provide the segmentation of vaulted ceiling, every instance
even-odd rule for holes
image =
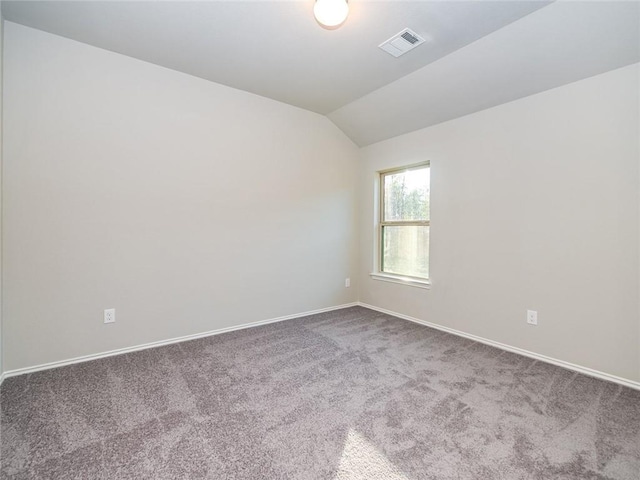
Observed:
[[[359,145],[369,144],[629,64],[640,61],[640,3],[626,2],[462,1],[350,1],[350,17],[338,30],[325,30],[316,23],[312,14],[313,0],[284,1],[2,1],[2,11],[5,19],[327,115],[330,119]],[[402,57],[394,58],[376,47],[407,26],[428,40]]]

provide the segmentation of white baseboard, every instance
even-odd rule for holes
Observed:
[[[108,357],[206,337],[243,329],[274,323],[354,306],[360,306],[452,334],[504,350],[558,366],[593,377],[625,386],[640,391],[640,382],[634,381],[543,355],[532,352],[440,325],[361,302],[354,302],[346,304],[295,314],[219,329],[200,333],[103,352],[24,368],[7,371],[0,374],[0,386],[6,377],[7,378],[15,376]]]
[[[388,310],[361,302],[357,302],[357,305],[373,310],[403,319],[432,328],[475,341],[504,350],[548,363],[600,379],[616,383],[636,390],[640,390],[640,382],[634,381],[578,365],[568,362],[532,352],[481,337],[443,326],[413,317]]]
[[[293,319],[350,307],[357,306],[357,302],[346,304],[300,313],[259,321],[214,330],[190,335],[123,348],[94,354],[77,357],[65,360],[57,361],[3,372],[0,376],[0,386],[4,379],[15,376],[64,366],[89,361],[148,349],[181,342],[220,334],[259,326]]]

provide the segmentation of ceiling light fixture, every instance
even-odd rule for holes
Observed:
[[[325,28],[330,29],[338,28],[346,19],[349,13],[349,8],[347,0],[315,0],[314,11],[314,15],[319,24]]]

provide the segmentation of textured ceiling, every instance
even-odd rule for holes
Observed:
[[[538,1],[350,1],[351,13],[345,24],[337,30],[320,29],[312,16],[313,1],[125,1],[2,1],[4,19],[19,23],[327,115],[360,146],[437,123],[640,60],[638,53],[638,2],[559,2],[554,4]],[[426,43],[396,60],[376,47],[406,26],[428,39]]]

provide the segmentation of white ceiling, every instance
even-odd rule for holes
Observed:
[[[4,19],[16,22],[327,115],[360,146],[506,102],[640,60],[640,12],[638,2],[560,2],[552,5],[542,1],[350,1],[351,15],[339,30],[321,29],[312,17],[313,0],[281,1],[2,1]],[[398,59],[378,50],[377,45],[407,26],[429,41]]]
[[[329,118],[359,145],[366,145],[465,115],[640,61],[640,2],[557,2],[533,13],[459,50],[371,93],[329,114]]]
[[[331,31],[323,29],[315,22],[312,12],[314,0],[300,1],[154,1],[31,1],[3,2],[3,13],[6,19],[217,82],[321,113],[326,114],[435,60],[543,6],[541,2],[367,2],[352,0],[350,17],[342,28]],[[405,27],[410,27],[431,41],[397,60],[378,49],[378,45]]]

